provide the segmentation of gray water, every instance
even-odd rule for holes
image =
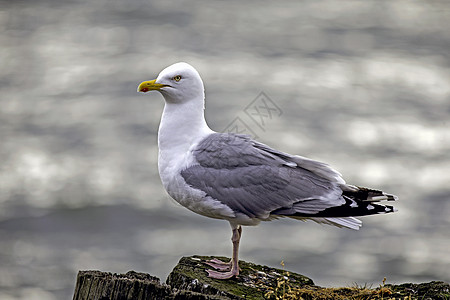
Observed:
[[[187,61],[198,69],[206,85],[206,117],[211,127],[218,131],[237,127],[245,129],[260,141],[282,150],[327,162],[340,171],[349,183],[383,189],[399,196],[398,213],[363,218],[364,225],[360,232],[289,220],[279,220],[244,229],[241,247],[241,259],[277,267],[284,260],[287,269],[310,276],[319,285],[330,286],[360,284],[379,285],[385,276],[388,283],[417,282],[436,280],[450,281],[450,61],[450,4],[446,1],[288,1],[281,3],[267,1],[44,1],[0,1],[0,160],[0,299],[71,299],[77,270],[96,269],[113,272],[141,271],[165,278],[182,255],[231,255],[230,230],[228,223],[195,215],[169,199],[162,187],[157,172],[157,129],[163,106],[162,97],[156,93],[140,95],[135,90],[140,81],[153,79],[164,67],[178,61]],[[260,100],[262,91],[273,109],[273,115],[252,115],[251,111]]]

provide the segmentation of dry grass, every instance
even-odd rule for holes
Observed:
[[[288,280],[289,272],[285,271],[283,272],[285,273],[277,278],[277,287],[266,287],[268,291],[265,295],[265,298],[279,300],[311,300],[309,299],[320,300],[332,299],[339,300],[368,300],[377,299],[386,300],[399,299],[391,297],[393,291],[389,288],[385,286],[386,279],[385,277],[379,287],[375,288],[368,287],[367,285],[361,286],[356,285],[352,287],[336,288],[324,288],[316,286],[312,286],[296,287]],[[282,260],[281,264],[284,271],[284,263]],[[404,300],[408,300],[412,297],[405,297]]]

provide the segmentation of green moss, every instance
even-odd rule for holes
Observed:
[[[433,282],[418,284],[411,284],[393,285],[385,284],[386,277],[378,288],[356,287],[326,288],[315,286],[307,286],[299,288],[290,286],[285,284],[284,279],[279,279],[278,287],[266,294],[267,299],[286,300],[294,299],[313,300],[323,300],[328,299],[345,300],[349,299],[360,300],[370,300],[374,299],[389,300],[412,300],[410,299],[450,300],[450,285],[443,282]]]
[[[397,285],[386,285],[386,287],[391,289],[395,295],[397,295],[400,297],[411,297],[411,299],[422,299],[445,300],[450,300],[450,284],[440,281],[433,281],[428,283],[422,283],[418,284],[408,283]]]
[[[97,271],[79,271],[73,299],[132,299],[201,300],[248,299],[258,299],[291,300],[295,299],[314,300],[334,299],[339,300],[370,300],[374,299],[391,300],[407,300],[414,299],[429,300],[450,300],[450,284],[443,282],[433,282],[416,284],[408,283],[397,285],[385,284],[386,278],[377,288],[373,288],[369,285],[337,288],[326,288],[314,285],[313,281],[305,276],[279,269],[240,261],[241,271],[239,277],[227,280],[220,280],[209,278],[206,271],[210,267],[204,263],[213,257],[199,256],[183,257],[167,279],[167,285],[161,284],[159,279],[148,274],[131,271],[125,274],[115,274]],[[227,258],[222,257],[218,258],[227,262]]]
[[[213,299],[262,299],[289,300],[297,299],[310,300],[333,299],[342,300],[346,299],[363,300],[370,300],[374,299],[391,300],[427,299],[450,300],[450,285],[443,282],[434,282],[419,284],[411,284],[393,285],[385,284],[385,279],[378,288],[359,287],[325,288],[316,286],[310,278],[280,269],[249,263],[241,260],[239,264],[241,269],[239,277],[226,280],[220,280],[209,278],[205,270],[211,268],[203,262],[214,258],[207,256],[195,256],[191,257],[183,257],[165,282],[173,288],[197,292],[206,295],[212,295]],[[223,257],[217,257],[225,262],[230,259]]]
[[[209,278],[205,270],[211,268],[203,262],[214,258],[206,256],[195,256],[191,257],[183,257],[167,279],[166,283],[173,287],[180,289],[190,290],[211,295],[218,295],[233,299],[264,299],[266,293],[276,287],[278,278],[283,275],[284,271],[280,269],[272,268],[242,261],[239,264],[241,269],[239,277],[226,280],[220,280]],[[287,282],[298,287],[309,285],[314,285],[313,281],[307,277],[293,273],[285,277]],[[215,257],[225,261],[230,259],[223,257]]]

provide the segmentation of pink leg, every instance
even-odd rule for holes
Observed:
[[[231,261],[228,263],[223,262],[217,259],[214,259],[207,262],[207,264],[215,268],[220,271],[211,270],[207,270],[209,277],[217,279],[228,279],[234,276],[239,276],[238,256],[239,248],[239,244],[242,232],[242,227],[239,225],[232,227],[232,233],[233,253]]]

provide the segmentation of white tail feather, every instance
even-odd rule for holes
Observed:
[[[355,230],[359,230],[362,225],[362,221],[356,218],[352,217],[345,217],[341,218],[311,218],[311,220],[316,221],[314,222],[335,226],[341,228],[343,227]]]

